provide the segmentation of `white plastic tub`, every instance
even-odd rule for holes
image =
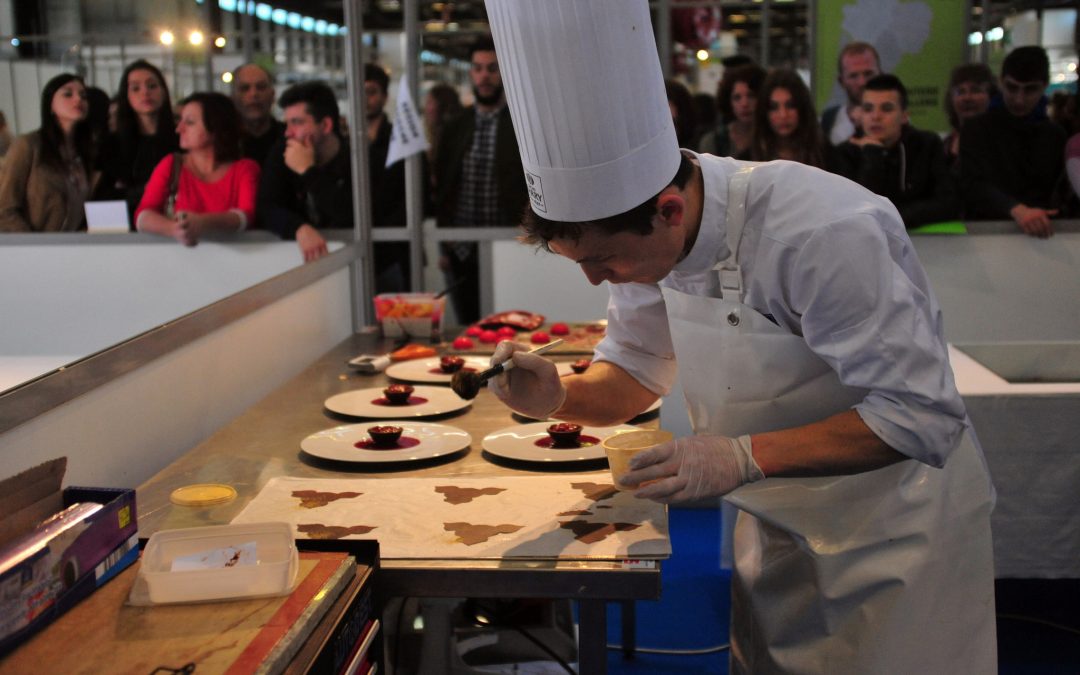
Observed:
[[[299,561],[291,527],[288,523],[253,523],[159,531],[151,536],[143,553],[140,575],[146,581],[150,603],[177,603],[284,595],[291,592],[298,573]],[[249,542],[256,542],[256,563],[213,569],[172,571],[174,560],[216,549],[240,546]]]

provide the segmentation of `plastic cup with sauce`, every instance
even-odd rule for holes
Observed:
[[[617,433],[603,440],[602,442],[614,482],[615,488],[619,490],[631,490],[635,488],[624,487],[620,485],[619,481],[629,470],[630,459],[638,453],[670,440],[674,437],[672,432],[661,430],[637,430]]]

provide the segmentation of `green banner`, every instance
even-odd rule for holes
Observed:
[[[941,132],[948,131],[948,121],[942,104],[951,69],[964,61],[966,38],[964,17],[968,3],[957,0],[817,0],[815,21],[817,28],[814,93],[819,112],[846,99],[837,81],[837,58],[842,46],[853,41],[863,41],[874,45],[880,55],[882,71],[897,75],[908,90],[911,122],[916,128]]]

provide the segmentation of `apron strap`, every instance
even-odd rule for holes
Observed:
[[[741,270],[738,260],[738,252],[746,219],[748,190],[751,174],[757,165],[742,165],[729,179],[727,208],[726,212],[727,240],[729,254],[728,258],[713,267],[719,277],[721,298],[741,302],[743,297],[743,288]]]

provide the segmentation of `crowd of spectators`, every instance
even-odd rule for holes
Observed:
[[[83,207],[87,200],[126,200],[131,229],[160,234],[194,246],[205,231],[261,228],[296,241],[305,262],[328,253],[323,230],[353,227],[352,165],[348,138],[333,89],[317,80],[293,85],[277,97],[272,73],[255,63],[235,69],[231,95],[196,92],[174,106],[164,76],[153,64],[140,59],[125,67],[116,96],[87,86],[79,76],[62,74],[49,81],[42,92],[40,129],[13,139],[0,111],[0,231],[72,231],[86,228]],[[1076,193],[1080,187],[1080,137],[1075,94],[1048,99],[1049,62],[1041,47],[1020,47],[1008,54],[997,76],[983,64],[966,64],[953,69],[943,102],[951,128],[945,136],[911,126],[907,87],[896,75],[882,73],[878,53],[870,43],[854,42],[840,50],[836,73],[845,101],[817,115],[809,89],[795,70],[762,68],[745,57],[727,62],[715,99],[668,79],[668,100],[680,144],[689,149],[751,161],[793,160],[844,176],[893,201],[908,227],[958,219],[1011,219],[1027,234],[1046,238],[1053,233],[1052,218],[1077,215]],[[440,228],[516,226],[528,193],[493,42],[483,37],[470,52],[471,105],[464,107],[455,87],[439,83],[428,89],[422,107],[430,150],[422,157],[425,213],[435,217]],[[391,81],[385,69],[370,63],[363,74],[367,117],[359,127],[366,134],[369,151],[371,210],[374,227],[405,226],[404,164],[386,165],[393,125],[385,110]],[[479,250],[473,241],[444,242],[438,257],[459,320],[469,323],[479,315]],[[375,244],[376,291],[409,290],[409,243],[382,241]]]
[[[1042,48],[1028,45],[1014,49],[1006,57],[996,77],[985,64],[963,64],[952,70],[943,102],[950,128],[946,135],[915,128],[910,122],[908,89],[896,75],[882,72],[877,50],[866,42],[853,42],[841,49],[837,65],[837,81],[844,93],[844,103],[827,108],[819,118],[803,80],[795,71],[777,68],[768,72],[753,63],[726,68],[715,98],[721,119],[699,126],[695,141],[683,146],[699,151],[753,161],[788,160],[805,163],[846,177],[893,201],[908,228],[957,220],[1011,220],[1028,235],[1048,238],[1053,232],[1052,218],[1080,216],[1080,122],[1077,118],[1077,95],[1057,91],[1052,102],[1046,95],[1050,77],[1048,56]],[[669,87],[669,100],[677,130],[681,108]]]

